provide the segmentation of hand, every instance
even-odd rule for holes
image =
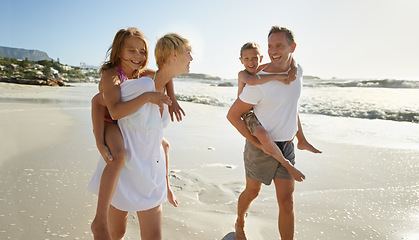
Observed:
[[[108,163],[113,160],[113,158],[108,147],[106,145],[102,144],[100,145],[98,145],[98,149],[103,158],[106,163]]]
[[[173,115],[175,115],[178,122],[182,121],[182,113],[184,117],[185,115],[185,113],[176,100],[175,99],[170,107],[169,105],[169,111],[172,123],[174,120],[174,119]]]
[[[298,68],[292,64],[291,63],[291,68],[287,75],[287,80],[288,84],[289,84],[297,79],[298,73]]]
[[[179,203],[178,204],[178,200],[177,198],[173,193],[170,187],[168,187],[167,190],[167,196],[169,203],[170,203],[175,207],[177,207]]]
[[[282,74],[276,74],[278,78],[276,79],[279,81],[287,85],[289,85],[288,79],[288,75]]]
[[[159,106],[160,110],[164,109],[164,104],[171,106],[172,102],[168,96],[166,94],[157,92],[150,92],[151,96],[150,97],[150,102]]]

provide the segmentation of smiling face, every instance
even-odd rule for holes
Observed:
[[[124,41],[122,48],[120,57],[121,63],[121,67],[128,77],[130,77],[129,74],[131,74],[136,70],[140,69],[144,67],[147,61],[147,52],[145,43],[137,37],[133,36],[128,36]]]
[[[291,54],[294,52],[296,45],[295,43],[290,44],[290,43],[287,38],[286,33],[282,32],[275,32],[270,35],[268,39],[268,53],[270,57],[271,61],[271,63],[280,66],[285,66],[290,62],[291,58]]]
[[[242,55],[240,58],[241,63],[242,63],[249,74],[255,75],[257,72],[258,67],[260,62],[262,61],[262,57],[257,49],[246,49],[242,50]]]

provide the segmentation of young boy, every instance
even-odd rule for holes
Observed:
[[[238,73],[238,97],[242,93],[243,89],[246,84],[253,85],[263,84],[270,81],[277,80],[282,82],[287,85],[296,79],[297,73],[297,67],[294,59],[288,72],[283,74],[272,74],[259,76],[257,73],[264,67],[264,65],[259,67],[259,64],[262,60],[263,56],[260,55],[259,47],[256,43],[248,42],[241,47],[240,60],[243,65],[246,68]],[[272,156],[284,166],[295,180],[300,182],[305,179],[305,175],[291,164],[291,162],[284,157],[281,151],[271,138],[269,134],[260,123],[252,110],[251,110],[242,116],[251,134],[255,136],[260,142],[265,153]],[[314,153],[322,153],[309,143],[308,143],[303,134],[300,122],[298,122],[298,131],[296,135],[298,140],[298,149],[310,151]]]

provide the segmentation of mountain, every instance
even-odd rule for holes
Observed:
[[[0,46],[0,57],[8,58],[12,58],[25,60],[26,58],[31,61],[51,60],[51,59],[47,54],[47,53],[37,50],[29,50],[17,48],[4,47]]]

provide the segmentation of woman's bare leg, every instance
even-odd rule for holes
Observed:
[[[160,205],[156,207],[149,210],[136,212],[138,213],[137,214],[140,226],[141,235],[141,239],[144,240],[161,240],[162,238],[162,206]]]
[[[112,205],[109,207],[108,216],[108,222],[110,235],[112,240],[118,240],[123,239],[124,236],[126,232],[128,213],[129,212],[119,210],[112,206]]]

